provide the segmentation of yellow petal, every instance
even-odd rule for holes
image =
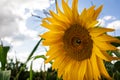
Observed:
[[[58,24],[53,23],[51,24],[45,21],[42,21],[41,27],[42,26],[50,30],[58,32],[59,31],[64,31],[68,28],[63,26],[64,25]]]
[[[66,0],[67,6],[69,1],[70,0]]]
[[[118,58],[110,56],[109,54],[99,50],[99,48],[94,45],[93,44],[93,49],[95,53],[96,51],[96,55],[100,58],[107,61],[117,60]]]
[[[59,43],[63,43],[61,39],[56,39],[58,40],[52,39],[53,40],[49,39],[48,40],[44,40],[42,44],[42,45],[46,46],[50,46],[54,44],[57,44],[59,41]]]
[[[102,51],[103,55],[107,57],[109,61],[116,60],[120,60],[120,58],[111,56],[105,51]]]
[[[43,38],[48,39],[54,40],[52,39],[59,39],[63,37],[64,33],[63,31],[59,32],[61,31],[57,32],[49,31],[40,36]]]
[[[86,13],[87,11],[85,7],[84,9],[80,15],[79,17],[82,19],[82,18],[86,16]]]
[[[78,9],[78,0],[73,0],[72,5],[72,10],[73,16],[72,14],[73,18],[73,21],[78,21],[79,16]]]
[[[92,18],[95,13],[93,12],[95,12],[94,8],[96,7],[94,6],[91,7],[87,10],[87,14],[89,15],[86,15],[87,17],[92,19]]]
[[[68,65],[69,67],[69,63],[72,64],[71,59],[70,58],[66,58],[62,61],[61,65],[58,66],[59,70],[58,68],[58,77],[62,77],[61,76],[66,68]],[[67,65],[66,66],[66,64],[67,64]],[[69,70],[69,72],[70,72],[70,71]]]
[[[85,80],[93,80],[94,79],[93,74],[94,71],[93,71],[91,63],[89,59],[87,61],[87,69],[85,75]]]
[[[47,63],[55,59],[57,57],[62,55],[59,53],[57,53],[53,55],[48,57],[46,61],[45,59],[45,63]]]
[[[86,26],[87,29],[95,27],[95,25],[99,22],[97,21],[90,21],[92,22],[88,22]]]
[[[53,69],[57,70],[58,68],[65,59],[67,57],[64,55],[62,56],[60,56],[54,59],[54,63],[52,65],[52,69],[55,70]]]
[[[51,54],[45,62],[46,63],[51,62],[49,61],[53,60],[58,57],[62,56],[63,58],[64,54],[63,52],[65,51],[61,50],[59,51],[57,50],[52,53]],[[61,53],[62,51],[62,55]]]
[[[60,16],[64,16],[65,18],[65,16],[61,10],[60,9],[58,5],[58,3],[56,3],[56,7],[57,11]]]
[[[47,52],[46,56],[51,56],[59,52],[60,51],[64,51],[64,49],[62,45],[61,47],[60,43],[57,47],[55,46],[50,47],[49,51]],[[63,54],[63,53],[62,52],[62,54]]]
[[[43,45],[47,45],[45,46],[55,44],[59,42],[61,43],[62,42],[62,38],[64,34],[63,32],[54,32],[48,31],[50,32],[47,32],[40,36],[46,40],[43,41]]]
[[[93,74],[94,80],[100,80],[98,79],[102,76],[100,76],[100,72],[98,68],[96,56],[95,53],[97,53],[93,51],[92,54],[91,59],[90,57],[91,66],[92,64]],[[94,71],[95,71],[95,72],[94,73]]]
[[[108,42],[96,41],[94,38],[94,42],[96,46],[100,48],[100,50],[116,50],[117,48],[109,43]]]
[[[91,6],[93,7],[90,7],[87,11],[86,8],[84,9],[79,17],[79,19],[88,24],[87,26],[85,27],[89,26],[87,27],[90,27],[91,22],[97,21],[93,19],[94,13],[95,11],[94,10],[95,6]]]
[[[95,9],[95,13],[93,17],[95,20],[96,20],[101,11],[103,7],[103,5],[101,5],[96,11]]]
[[[70,59],[65,57],[67,56],[64,55],[62,56],[57,57],[59,58],[54,59],[54,63],[52,65],[52,69],[53,69],[57,70],[58,68],[61,64],[61,62],[62,64],[64,60],[65,62],[66,58],[68,60]]]
[[[64,11],[66,16],[67,16],[70,20],[72,16],[72,12],[71,9],[68,5],[64,0],[62,0],[62,7]]]
[[[55,24],[59,24],[63,26],[64,27],[68,27],[70,25],[64,21],[61,21],[55,18],[49,17],[46,18],[44,18],[43,21],[47,21],[52,24],[54,23]]]
[[[107,72],[102,59],[98,58],[97,57],[97,62],[100,72],[102,75],[103,76],[107,78],[108,80],[112,80],[113,79],[109,76],[108,72]]]
[[[115,30],[114,29],[108,28],[92,28],[88,30],[90,33],[91,37],[95,37],[105,33],[107,32],[111,32]]]
[[[71,66],[71,70],[70,68],[71,72],[70,70],[71,80],[76,80],[80,79],[80,75],[78,75],[78,72],[80,64],[75,61],[74,61],[72,65]],[[74,68],[76,69],[72,70],[74,66]]]
[[[68,17],[61,11],[58,5],[58,3],[56,3],[56,7],[58,14],[58,16],[59,14],[61,18],[65,21],[69,21]]]
[[[96,40],[101,41],[106,41],[113,42],[120,43],[120,40],[111,36],[104,34],[102,35],[101,35],[97,37],[93,38]]]
[[[51,16],[55,19],[61,22],[64,22],[65,21],[63,17],[59,15],[58,15],[52,11],[50,11]],[[69,23],[71,21],[66,20],[66,23]]]
[[[83,80],[84,78],[85,73],[87,69],[87,60],[84,60],[79,63],[80,64],[78,72],[79,78],[79,80]]]

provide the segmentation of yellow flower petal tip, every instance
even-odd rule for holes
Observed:
[[[90,7],[89,9],[84,9],[79,15],[78,8],[78,0],[73,0],[72,7],[70,7],[66,1],[62,0],[62,6],[63,10],[60,10],[60,9],[57,4],[57,12],[59,13],[55,13],[52,11],[50,11],[50,17],[44,18],[42,22],[42,26],[48,29],[49,31],[39,36],[45,39],[43,42],[43,44],[49,46],[49,50],[46,55],[50,57],[44,62],[46,63],[50,62],[52,60],[54,61],[52,65],[52,68],[56,70],[58,70],[58,74],[59,78],[61,75],[63,78],[63,80],[100,80],[102,76],[108,79],[108,80],[111,79],[104,65],[103,60],[110,61],[119,58],[115,58],[109,55],[106,51],[109,50],[115,50],[116,48],[115,46],[111,45],[111,42],[116,42],[114,41],[120,42],[117,39],[105,33],[110,32],[115,30],[113,29],[100,27],[96,27],[96,26],[98,23],[97,18],[101,11],[103,7],[103,5],[102,5],[96,9],[95,10],[95,6]]]

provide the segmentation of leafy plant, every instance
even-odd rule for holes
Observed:
[[[0,45],[0,58],[1,66],[1,70],[5,70],[5,66],[7,62],[7,54],[10,48],[11,47],[7,46]]]
[[[10,70],[8,71],[0,71],[0,80],[9,80],[10,78],[11,71]]]
[[[0,76],[0,80],[9,80],[10,78],[11,71],[7,71],[5,70],[7,62],[7,54],[10,48],[11,47],[7,46],[0,45],[0,59],[1,65]]]

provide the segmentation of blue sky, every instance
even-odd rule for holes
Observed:
[[[100,0],[98,1],[94,0],[93,3],[97,5],[102,4],[104,5],[103,11],[102,12],[104,16],[109,15],[117,17],[119,20],[120,18],[119,14],[120,12],[119,6],[120,4],[120,0],[115,1],[117,0]]]
[[[102,11],[99,17],[101,19],[103,19],[103,22],[106,24],[102,26],[107,27],[114,28],[112,27],[114,24],[115,30],[116,28],[115,35],[116,36],[120,36],[120,11],[119,7],[120,3],[120,0],[90,0],[92,1],[86,0],[79,0],[79,5],[82,4],[82,6],[86,6],[88,7],[92,5],[92,4],[97,6],[97,7],[101,5],[103,5],[104,6]],[[109,19],[106,20],[105,17],[107,18],[109,15]],[[84,3],[88,3],[85,5],[84,4]],[[112,36],[114,34],[113,32]],[[111,15],[111,19],[110,17]]]
[[[55,11],[55,5],[54,0],[16,0],[10,0],[12,1],[6,0],[0,0],[0,11],[1,9],[0,16],[0,38],[4,43],[4,45],[8,45],[11,46],[11,50],[10,50],[8,55],[8,59],[17,57],[19,61],[25,61],[27,57],[40,38],[37,36],[45,32],[45,29],[44,28],[40,26],[41,22],[41,19],[40,19],[30,15],[32,14],[37,15],[41,17],[46,17],[43,12],[43,8],[44,9],[47,11],[51,10]],[[115,28],[116,30],[116,31],[111,33],[111,35],[116,36],[120,36],[120,11],[119,7],[120,3],[120,0],[79,0],[79,9],[80,13],[83,9],[84,8],[88,8],[92,5],[96,5],[96,8],[101,5],[104,5],[103,9],[98,19],[103,27]],[[37,52],[36,51],[35,55],[45,54],[45,48],[41,45],[40,45]],[[35,64],[34,69],[38,69],[41,64],[43,64],[43,60],[37,60],[33,63]],[[59,6],[61,6],[61,0],[58,0]],[[69,4],[71,4],[71,1],[73,0],[69,0]]]
[[[79,8],[82,9],[86,7],[87,8],[91,6],[92,5],[100,6],[98,5],[104,5],[103,12],[102,10],[102,15],[107,16],[105,15],[109,16],[107,15],[116,16],[119,20],[120,18],[119,14],[120,12],[119,6],[120,4],[120,0],[79,0]],[[70,0],[69,0],[70,2],[69,3],[73,2]],[[59,4],[61,1],[59,0]]]
[[[105,20],[107,19],[104,20],[105,24],[102,26],[107,27],[108,23],[110,23],[114,21],[119,21],[120,17],[119,15],[120,11],[118,8],[120,1],[108,0],[101,0],[97,1],[93,0],[89,1],[91,0],[79,0],[79,11],[82,11],[84,7],[85,8],[88,8],[92,5],[96,5],[96,8],[100,6],[100,5],[104,5],[103,9],[99,17],[99,20],[100,18],[103,22],[102,18],[103,19],[106,17],[110,19]],[[29,17],[27,20],[27,21],[26,25],[30,27],[29,28],[39,31],[40,31],[41,34],[44,30],[45,29],[40,29],[43,27],[40,28],[38,27],[40,23],[40,21],[41,19],[34,17]],[[42,13],[44,12],[38,9],[37,9],[33,11],[35,12],[34,13],[39,16],[43,17],[47,17]],[[51,10],[55,11],[55,4],[53,4],[48,8],[46,8],[47,11]],[[116,34],[117,32],[116,36],[120,36],[118,35],[120,34],[117,27],[116,31],[117,29]],[[61,1],[59,0],[58,0],[59,6],[61,5]],[[69,0],[69,4],[71,4],[71,2],[73,1]]]

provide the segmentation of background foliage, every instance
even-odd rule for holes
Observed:
[[[0,64],[1,62],[0,71],[0,80],[62,80],[62,78],[58,78],[57,75],[57,71],[53,70],[52,69],[51,67],[46,70],[47,71],[40,69],[40,71],[38,72],[33,70],[33,66],[34,60],[39,59],[37,58],[41,58],[45,60],[46,60],[46,56],[45,55],[41,55],[33,56],[33,55],[37,49],[39,45],[43,39],[40,39],[31,52],[26,60],[26,62],[25,63],[21,62],[16,59],[16,60],[14,63],[12,58],[9,63],[7,60],[7,54],[10,48],[9,46],[3,46],[3,44],[0,45]],[[115,80],[120,80],[120,61],[118,61],[108,62],[104,61],[105,66],[107,70],[111,77]],[[114,52],[114,56],[120,57],[120,48],[119,50],[113,51],[108,51],[107,50],[108,54],[113,55]],[[27,66],[26,68],[26,66],[28,62],[31,62],[30,69],[29,71]],[[120,44],[114,43],[110,43],[113,45],[117,47],[120,47]],[[42,19],[42,18],[43,17],[39,16],[32,14],[32,16]],[[46,15],[45,13],[46,16],[50,16],[49,15],[48,11]],[[120,36],[115,37],[118,38],[120,41]],[[103,76],[102,79],[102,80],[106,80]],[[52,65],[52,62],[49,63]]]
[[[14,63],[12,58],[8,64],[7,59],[7,54],[10,48],[11,47],[7,46],[0,45],[0,59],[1,65],[0,70],[1,68],[0,73],[0,80],[62,80],[62,78],[58,78],[57,75],[57,71],[53,70],[51,69],[53,68],[48,68],[47,71],[40,69],[40,71],[38,72],[33,70],[32,65],[33,67],[33,61],[39,58],[41,58],[45,60],[46,60],[46,56],[45,55],[41,55],[33,56],[33,55],[37,49],[39,45],[43,39],[40,39],[31,52],[26,60],[26,62],[24,63],[21,62],[16,59],[16,60]],[[120,80],[120,61],[118,61],[108,62],[104,61],[105,66],[107,70],[111,77],[115,80]],[[114,53],[114,56],[120,57],[120,51],[119,49],[115,51],[108,51],[108,54],[113,55]],[[26,68],[26,64],[31,60],[32,60],[31,62],[30,69],[29,71],[27,66]],[[112,43],[112,45],[116,46],[116,47],[120,46],[120,44]],[[106,80],[103,76],[102,79],[102,80]],[[120,39],[120,37],[116,37],[119,39]],[[49,63],[52,65],[52,62]]]

